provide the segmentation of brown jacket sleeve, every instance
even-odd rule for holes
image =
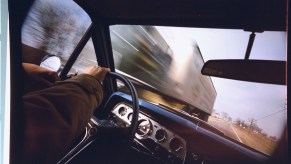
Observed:
[[[23,110],[25,121],[24,155],[25,162],[30,163],[56,163],[61,158],[71,145],[78,135],[82,132],[92,116],[93,112],[103,99],[103,92],[101,84],[93,77],[89,75],[83,74],[65,81],[57,83],[55,86],[41,90],[29,93],[23,96]]]

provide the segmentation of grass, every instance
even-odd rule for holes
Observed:
[[[230,137],[239,142],[240,142],[238,138],[235,134],[234,131],[237,133],[243,144],[253,148],[263,153],[268,155],[272,155],[273,151],[275,150],[278,143],[278,142],[279,141],[270,139],[270,138],[259,133],[252,132],[248,129],[243,128],[232,123],[228,123],[228,122],[218,118],[210,117],[208,122],[216,128],[222,131],[226,136]],[[232,131],[230,126],[232,126],[234,130],[233,132],[233,129]]]

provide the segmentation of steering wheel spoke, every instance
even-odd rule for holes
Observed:
[[[114,135],[115,133],[122,134],[127,132],[127,128],[121,127],[120,127],[111,121],[109,120],[100,120],[96,118],[94,120],[95,127],[97,131],[97,138],[98,136],[107,135]]]

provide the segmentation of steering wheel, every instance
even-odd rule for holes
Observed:
[[[107,78],[108,77],[121,80],[129,90],[132,98],[132,104],[133,110],[131,122],[130,126],[128,127],[129,139],[128,137],[129,145],[132,140],[133,140],[137,129],[138,123],[139,109],[139,105],[137,92],[135,88],[131,82],[126,78],[122,75],[118,73],[114,72],[110,72],[107,74]],[[109,103],[108,100],[107,103],[104,105],[107,106],[106,104]],[[106,128],[106,125],[105,126]]]
[[[134,138],[137,129],[139,112],[139,105],[137,93],[135,88],[131,82],[121,74],[114,72],[110,72],[105,76],[113,79],[117,79],[121,81],[122,81],[129,90],[132,98],[132,103],[133,111],[132,116],[131,123],[129,127],[119,127],[110,121],[108,120],[100,120],[93,116],[88,124],[89,126],[86,127],[86,132],[85,136],[79,144],[78,144],[68,153],[57,163],[59,164],[66,163],[70,161],[80,152],[89,145],[99,136],[103,133],[126,132],[127,140],[123,143],[123,147],[128,148],[130,147],[130,145]],[[109,102],[109,100],[105,103],[104,107],[106,107]],[[122,154],[126,153],[123,151],[121,154]],[[122,158],[123,155],[119,156]]]

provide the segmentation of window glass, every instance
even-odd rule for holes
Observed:
[[[69,74],[77,74],[83,72],[83,70],[87,67],[93,66],[94,65],[98,65],[98,62],[97,62],[94,48],[93,43],[91,37],[81,52],[78,58],[69,72]]]
[[[58,56],[61,60],[62,66],[65,64],[90,25],[91,21],[88,15],[74,2],[70,0],[36,0],[31,9],[28,15],[22,28],[23,57],[23,61],[36,64],[40,64],[43,58],[48,55],[54,55]],[[96,57],[94,51],[91,50],[93,48],[91,40],[82,51],[81,58],[90,56],[92,60],[96,61]],[[74,66],[73,70],[80,70],[83,65],[83,60],[78,62]],[[90,53],[87,52],[90,48]]]
[[[139,97],[167,109],[172,108],[188,116],[198,118],[207,122],[214,128],[222,132],[225,137],[235,142],[238,142],[266,154],[271,155],[276,147],[284,129],[286,128],[287,106],[286,102],[287,96],[287,86],[247,82],[205,76],[201,74],[201,69],[205,61],[212,59],[244,59],[244,54],[246,50],[250,33],[240,30],[205,29],[195,28],[159,27],[131,25],[115,25],[110,27],[111,39],[115,65],[116,70],[134,81]],[[286,61],[286,32],[266,32],[257,34],[250,57],[251,59],[274,60]],[[120,91],[127,92],[122,84],[118,84]]]

